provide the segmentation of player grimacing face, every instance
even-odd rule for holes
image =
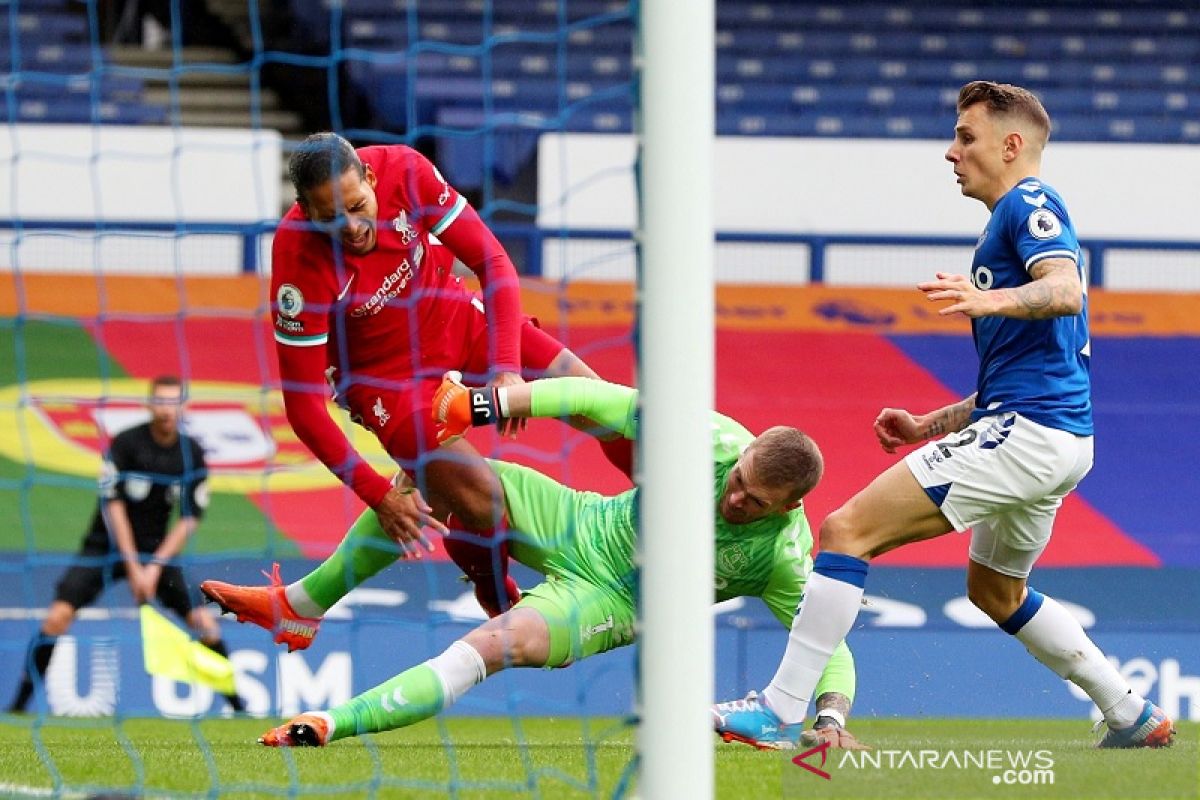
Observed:
[[[795,507],[795,502],[788,502],[789,487],[774,487],[761,483],[754,468],[754,450],[752,446],[745,451],[728,474],[723,492],[718,502],[718,513],[726,522],[736,525],[748,524]]]
[[[953,142],[944,155],[952,165],[963,195],[984,202],[990,210],[998,200],[1010,187],[1004,185],[1004,173],[1011,158],[1006,158],[1007,137],[1000,121],[991,116],[985,103],[977,103],[966,108],[959,114]]]
[[[369,165],[365,165],[363,177],[353,167],[344,171],[338,180],[331,180],[308,191],[302,205],[311,222],[326,225],[339,221],[340,225],[338,229],[339,238],[345,251],[357,255],[364,255],[374,249],[377,240],[376,227],[378,204],[374,189],[378,179]]]

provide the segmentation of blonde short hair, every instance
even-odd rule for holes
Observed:
[[[786,486],[790,489],[788,501],[794,502],[804,497],[816,486],[822,476],[824,467],[822,454],[813,439],[796,428],[785,426],[775,426],[760,434],[750,446],[754,451],[754,466],[756,477],[765,484],[773,487]]]

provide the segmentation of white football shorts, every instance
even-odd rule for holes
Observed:
[[[1062,500],[1085,476],[1093,464],[1093,438],[1042,426],[1014,412],[983,417],[962,430],[927,444],[905,456],[905,462],[924,490],[958,532],[973,529],[970,550],[971,560],[1006,575],[1025,579],[1049,540],[1054,519]]]

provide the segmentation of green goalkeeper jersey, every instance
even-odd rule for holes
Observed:
[[[716,512],[714,580],[717,601],[739,596],[760,596],[774,616],[786,627],[790,627],[801,598],[804,584],[812,566],[812,535],[802,505],[792,510],[743,525],[729,524]],[[743,451],[756,437],[731,418],[713,413],[714,497],[718,502],[723,493],[728,475]]]
[[[510,552],[517,560],[547,575],[570,573],[633,598],[636,585],[635,559],[636,547],[637,489],[609,497],[590,492],[571,492],[572,498],[558,500],[545,509],[543,476],[503,462],[492,462],[504,485],[511,519],[530,519],[532,531],[515,530]],[[760,596],[780,623],[789,628],[800,600],[805,580],[811,569],[812,535],[801,506],[794,510],[742,525],[732,525],[715,512],[715,584],[717,601],[740,596]],[[582,415],[629,438],[636,437],[636,390],[591,379],[563,378],[534,383],[533,417]],[[729,473],[754,436],[735,420],[713,413],[714,499],[720,499]]]

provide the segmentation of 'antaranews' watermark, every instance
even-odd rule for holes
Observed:
[[[864,770],[974,770],[991,773],[991,782],[996,785],[1054,785],[1054,756],[1050,750],[1011,750],[1007,749],[959,750],[942,750],[925,749],[915,750],[885,749],[861,751],[842,750],[840,756],[830,756],[830,742],[825,742],[792,758],[792,763],[822,779],[831,780],[833,776],[823,768],[829,759],[839,771],[847,769]]]

